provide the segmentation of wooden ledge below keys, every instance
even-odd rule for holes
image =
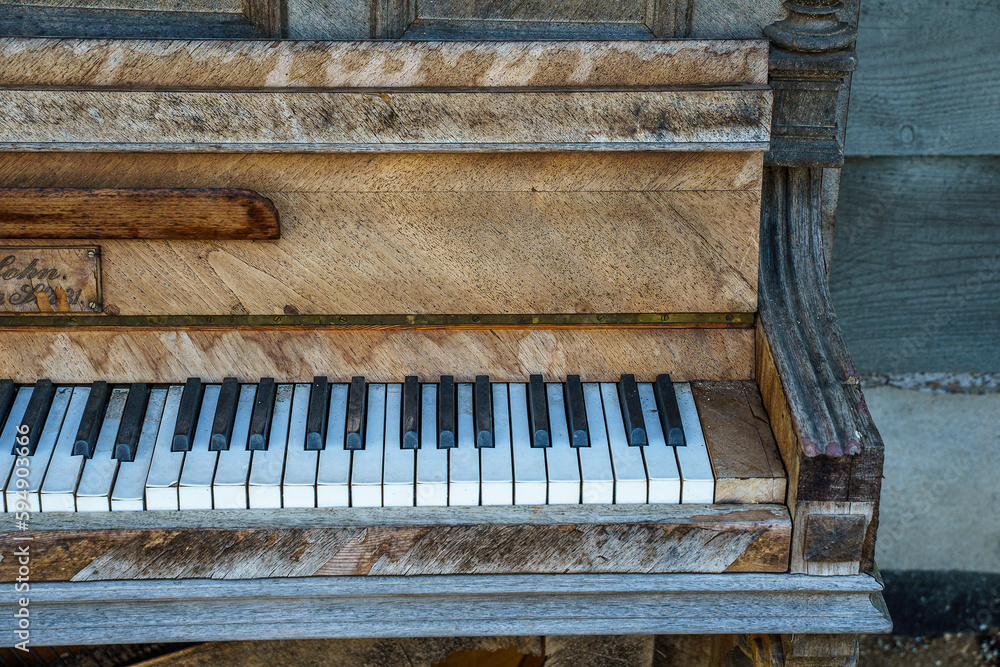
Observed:
[[[235,579],[345,575],[518,574],[549,573],[657,573],[786,572],[792,530],[787,508],[779,505],[634,505],[630,506],[418,508],[235,510],[164,512],[34,513],[31,524],[32,582],[196,578]],[[0,582],[13,582],[18,575],[16,558],[0,560]],[[0,549],[11,553],[24,533],[0,533]]]

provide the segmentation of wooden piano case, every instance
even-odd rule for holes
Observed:
[[[613,382],[624,371],[648,382],[664,371],[693,389],[716,477],[715,504],[244,510],[32,514],[30,524],[35,643],[162,641],[279,637],[432,636],[490,634],[737,633],[760,664],[851,664],[854,633],[888,629],[873,560],[882,452],[825,289],[830,197],[841,155],[844,86],[854,61],[832,2],[803,0],[761,40],[650,40],[617,22],[626,39],[552,41],[509,22],[504,41],[460,41],[490,27],[489,17],[444,21],[442,3],[427,3],[427,16],[373,13],[373,35],[404,40],[336,42],[0,38],[0,234],[9,248],[97,247],[101,298],[82,310],[54,301],[0,316],[0,375],[21,382],[183,382],[188,376],[308,382],[319,373],[341,382],[361,373],[373,382],[398,382],[406,375],[519,382],[533,374]],[[0,580],[16,580],[19,532],[4,528]],[[667,37],[668,11],[646,30]],[[284,34],[266,21],[255,22],[262,34]],[[839,640],[808,639],[815,634],[842,633]]]

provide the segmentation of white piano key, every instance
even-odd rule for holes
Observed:
[[[277,387],[267,450],[254,450],[252,459],[248,490],[250,508],[281,508],[281,483],[288,441],[293,385],[283,384]]]
[[[248,498],[247,483],[249,475],[252,452],[247,450],[251,417],[257,389],[255,384],[244,384],[240,391],[229,450],[218,451],[218,461],[212,487],[213,503],[214,509],[244,509],[248,507]]]
[[[111,394],[101,429],[99,433],[93,457],[86,461],[77,491],[76,504],[78,512],[93,511],[110,511],[110,496],[118,462],[112,455],[128,392],[128,388],[115,388]]]
[[[475,444],[475,430],[473,414],[473,385],[469,383],[457,383],[456,388],[457,402],[456,406],[458,427],[457,446],[449,451],[449,506],[468,506],[479,505],[480,497],[480,470],[479,451]]]
[[[33,390],[33,386],[23,386],[18,389],[7,420],[0,436],[0,488],[5,488],[14,468],[17,456],[13,451],[18,432],[18,428],[21,423]],[[6,511],[11,512],[17,511],[16,506],[7,506],[4,493],[0,495]]]
[[[546,388],[551,438],[551,446],[545,449],[549,504],[579,504],[581,484],[579,459],[576,448],[571,447],[566,414],[564,390],[561,383],[547,383]]]
[[[13,476],[7,486],[7,506],[15,506],[18,498],[25,498],[28,505],[27,511],[40,511],[40,492],[46,472],[50,464],[57,439],[65,417],[72,393],[72,387],[58,387],[54,396],[34,453],[30,458],[27,475],[23,477]],[[18,495],[19,491],[23,491],[27,494]],[[24,478],[24,483],[19,482]]]
[[[500,505],[509,506],[514,504],[513,467],[511,443],[508,386],[504,383],[493,383],[492,388],[494,447],[480,449],[481,477],[481,500],[483,505]]]
[[[178,492],[179,496],[179,506],[181,510],[212,509],[212,482],[214,478],[218,452],[209,449],[214,421],[222,385],[212,384],[205,386],[198,418],[190,451],[186,454],[181,474]]]
[[[523,383],[509,383],[508,388],[510,407],[512,449],[514,480],[514,505],[542,505],[546,503],[548,487],[546,473],[545,448],[532,448],[528,417],[527,394],[527,385]]]
[[[179,510],[178,488],[182,467],[186,452],[175,452],[171,450],[175,427],[184,387],[180,385],[169,386],[154,447],[153,455],[146,481],[145,502],[146,510]]]
[[[294,389],[285,468],[282,483],[282,498],[283,508],[312,508],[316,506],[316,494],[315,489],[317,473],[318,451],[305,449],[306,432],[311,386],[307,384],[297,384]]]
[[[352,507],[377,507],[382,505],[382,491],[386,390],[386,384],[370,384],[368,388],[367,417],[365,428],[365,449],[352,451],[351,490]]]
[[[437,383],[426,383],[421,387],[421,431],[420,446],[416,453],[416,506],[446,506],[448,502],[448,458],[449,449],[440,449],[436,446],[438,442],[437,425]]]
[[[599,386],[595,383],[583,383],[583,391],[591,446],[577,448],[580,461],[582,488],[582,504],[611,504],[614,500],[614,480],[607,434],[603,413],[603,407]]]
[[[413,506],[415,489],[414,484],[416,462],[415,457],[416,450],[401,448],[402,410],[402,384],[389,384],[387,388],[383,488],[383,506]]]
[[[330,407],[325,448],[319,452],[319,458],[317,474],[317,507],[349,507],[349,489],[351,458],[351,451],[345,448],[345,441],[349,384],[335,384],[330,386]]]
[[[686,382],[674,386],[677,401],[685,436],[686,446],[674,448],[678,461],[682,481],[681,502],[687,504],[714,503],[715,478],[700,421],[690,385]]]
[[[90,393],[90,387],[75,387],[72,393],[66,415],[53,452],[52,459],[41,488],[41,512],[75,512],[75,492],[85,459],[81,456],[76,456],[72,454],[77,434]]]
[[[146,482],[151,464],[167,394],[167,388],[152,388],[150,392],[145,415],[137,446],[135,458],[132,462],[121,461],[111,496],[111,511],[142,511],[145,507],[144,502]]]
[[[633,447],[628,445],[616,383],[601,383],[600,387],[604,411],[604,416],[612,460],[615,485],[615,504],[642,504],[647,502],[648,494],[648,486],[644,462],[642,456],[641,447]]]
[[[667,446],[658,412],[654,391],[651,383],[638,383],[638,390],[648,441],[646,446],[641,447],[646,467],[649,489],[649,503],[679,504],[681,496],[681,480],[674,448]]]

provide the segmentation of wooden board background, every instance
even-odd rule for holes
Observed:
[[[373,382],[398,382],[408,373],[433,382],[442,374],[452,374],[460,381],[472,381],[477,374],[489,374],[494,381],[524,381],[533,372],[562,380],[567,374],[579,374],[584,381],[616,381],[622,372],[633,373],[641,380],[652,381],[658,373],[670,372],[675,381],[706,379],[748,379],[753,377],[754,348],[753,329],[677,329],[475,330],[401,330],[377,331],[296,328],[292,329],[168,330],[142,329],[109,330],[55,329],[0,329],[0,376],[28,383],[44,378],[66,383],[90,383],[97,379],[123,383],[138,381],[181,382],[192,375],[214,383],[230,375],[251,382],[270,375],[281,381],[309,382],[318,373],[346,382],[354,375],[364,375]]]
[[[857,47],[860,68],[853,78],[844,170],[831,276],[834,305],[858,370],[866,373],[962,372],[1000,372],[1000,350],[996,335],[1000,298],[996,260],[1000,255],[1000,139],[1000,47],[996,38],[1000,22],[995,3],[984,0],[955,4],[877,0],[863,3]]]
[[[102,241],[105,313],[127,315],[164,314],[274,314],[664,312],[755,312],[760,154],[601,154],[368,156],[346,155],[57,155],[8,154],[0,164],[0,187],[199,187],[252,189],[271,199],[280,213],[282,233],[279,241]]]

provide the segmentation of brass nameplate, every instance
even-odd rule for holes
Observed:
[[[100,312],[102,308],[100,270],[100,247],[19,247],[0,246],[0,313],[31,313],[35,314],[88,313]]]

